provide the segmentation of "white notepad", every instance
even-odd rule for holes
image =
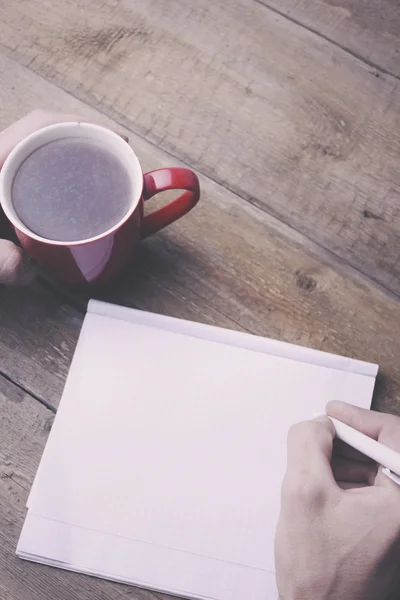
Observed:
[[[378,366],[241,333],[239,333],[94,301],[90,302],[63,396],[28,502],[28,512],[16,553],[23,558],[186,597],[217,600],[275,600],[277,596],[274,572],[273,539],[280,506],[280,487],[286,464],[286,435],[290,425],[322,411],[329,399],[340,399],[366,408],[370,406]]]

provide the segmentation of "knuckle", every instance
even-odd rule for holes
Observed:
[[[40,129],[55,122],[56,113],[46,110],[42,108],[37,108],[30,112],[26,117],[26,123],[28,127],[33,131]]]
[[[33,119],[39,119],[43,118],[49,114],[49,111],[46,110],[42,108],[36,108],[29,112],[27,116]]]
[[[312,421],[302,421],[304,422],[297,423],[291,426],[288,433],[288,441],[295,441],[305,439],[307,439],[311,429]]]
[[[296,473],[285,477],[282,487],[282,500],[292,507],[300,506],[303,509],[308,507],[313,509],[323,503],[323,494],[321,489],[315,480],[309,472],[305,470],[300,470]]]
[[[317,443],[319,445],[324,446],[326,444],[332,445],[332,435],[327,427],[323,423],[315,421],[304,421],[294,425],[290,428],[288,436],[288,442],[305,445],[311,442]]]

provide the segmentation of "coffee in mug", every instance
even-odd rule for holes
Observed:
[[[90,239],[114,227],[128,213],[131,203],[131,189],[130,176],[125,167],[103,144],[90,139],[66,138],[51,142],[35,150],[20,166],[15,176],[12,188],[12,200],[16,213],[23,223],[34,233],[49,240],[74,241]]]

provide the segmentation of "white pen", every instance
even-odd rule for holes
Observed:
[[[383,467],[383,473],[400,486],[400,454],[392,449],[360,432],[348,425],[334,418],[329,417],[334,425],[337,437],[363,454],[376,462]]]

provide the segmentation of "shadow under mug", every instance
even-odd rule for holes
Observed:
[[[164,168],[143,174],[138,158],[130,146],[119,136],[110,130],[97,125],[81,122],[53,124],[28,136],[18,144],[8,156],[0,173],[0,202],[6,216],[11,223],[22,246],[30,257],[40,266],[61,282],[81,286],[100,286],[108,283],[121,274],[131,262],[138,242],[172,223],[190,211],[198,202],[200,194],[198,177],[190,170],[183,168]],[[124,165],[131,179],[131,199],[129,211],[114,227],[90,239],[68,242],[46,239],[30,231],[19,218],[14,208],[12,200],[12,187],[15,176],[19,168],[29,155],[42,146],[53,141],[71,137],[90,139],[103,145]],[[144,211],[144,202],[159,192],[173,189],[184,190],[177,198],[161,208],[145,216]]]

